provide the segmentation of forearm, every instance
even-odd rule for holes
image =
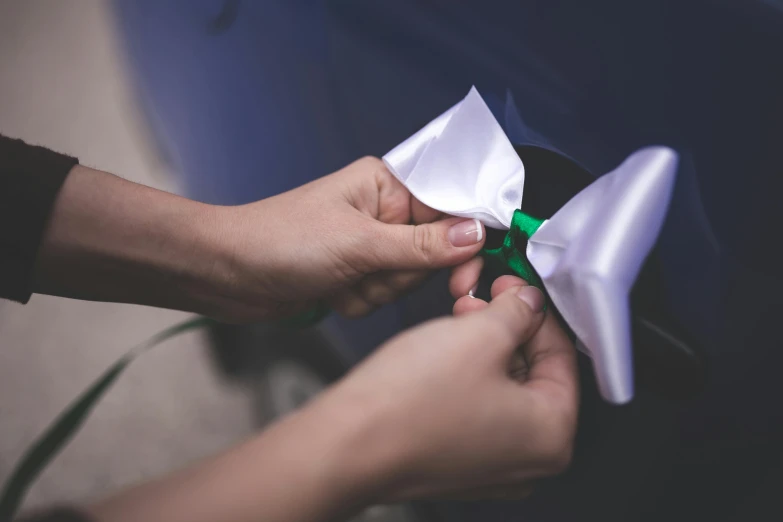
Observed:
[[[34,274],[34,292],[93,300],[128,302],[207,313],[211,302],[219,299],[217,279],[225,270],[221,264],[228,258],[223,247],[219,219],[221,208],[200,203],[130,182],[109,174],[77,165],[70,173],[56,200],[49,225],[40,248]]]
[[[89,511],[97,522],[212,522],[218,520],[222,522],[296,522],[330,520],[348,514],[370,501],[381,477],[380,461],[368,454],[371,428],[353,412],[343,409],[332,409],[333,414],[320,407],[310,407],[283,420],[258,437],[222,455],[188,469],[117,495],[92,506]]]

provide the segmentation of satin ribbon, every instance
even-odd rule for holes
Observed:
[[[545,221],[525,214],[520,210],[516,210],[513,215],[511,226],[501,246],[494,249],[482,249],[482,255],[491,262],[496,263],[522,278],[532,285],[544,290],[544,286],[525,255],[527,245],[530,239]]]
[[[463,100],[445,112],[383,157],[386,166],[408,189],[415,197],[432,208],[450,215],[478,219],[488,227],[499,229],[509,229],[515,210],[520,208],[524,183],[524,166],[501,128],[474,86]]]
[[[615,170],[601,177],[577,195],[545,222],[521,213],[524,179],[524,166],[502,129],[476,90],[472,88],[464,99],[383,157],[390,171],[424,204],[448,214],[478,219],[491,228],[510,229],[501,247],[482,252],[488,259],[501,262],[512,272],[538,286],[540,278],[549,297],[578,338],[579,344],[593,360],[595,373],[602,396],[612,403],[625,403],[633,397],[631,318],[628,295],[643,263],[656,241],[668,208],[678,163],[677,153],[665,147],[651,147],[635,152]]]
[[[633,397],[633,375],[631,318],[629,294],[643,264],[656,241],[666,215],[676,174],[678,158],[676,152],[664,147],[649,147],[633,153],[615,170],[601,177],[575,196],[542,225],[527,243],[526,252],[528,259],[542,280],[550,298],[592,359],[600,391],[603,397],[614,403],[625,403]]]

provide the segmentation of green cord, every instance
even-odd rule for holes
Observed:
[[[160,343],[185,332],[210,326],[216,323],[211,319],[199,317],[182,322],[163,330],[129,351],[110,367],[65,410],[61,414],[26,452],[5,484],[0,495],[0,522],[9,522],[15,515],[30,487],[37,477],[75,434],[98,402],[127,367],[139,356]],[[488,261],[498,264],[505,270],[509,270],[543,291],[543,285],[524,254],[527,242],[545,220],[534,218],[516,209],[513,217],[511,227],[504,239],[503,245],[494,249],[484,249],[481,253]],[[303,328],[316,324],[330,313],[329,306],[319,302],[314,308],[291,318],[279,321],[280,326],[295,329]]]
[[[0,493],[0,522],[10,522],[17,512],[29,489],[38,476],[73,437],[85,421],[95,406],[129,365],[138,357],[150,349],[182,333],[214,325],[215,321],[207,318],[197,317],[174,325],[156,334],[141,344],[131,349],[110,367],[57,417],[42,435],[30,446],[13,471]],[[283,326],[289,328],[304,328],[315,324],[329,314],[329,308],[322,304],[302,314],[279,322]]]

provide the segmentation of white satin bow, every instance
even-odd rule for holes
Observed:
[[[509,229],[514,211],[521,204],[524,181],[524,167],[510,142],[474,86],[465,98],[384,156],[383,160],[389,169],[408,189],[415,197],[432,208],[451,215],[478,219],[490,228]]]
[[[527,244],[526,255],[540,277],[552,301],[576,335],[585,352],[591,356],[602,396],[612,403],[625,403],[633,397],[633,378],[631,316],[628,295],[645,259],[655,243],[667,211],[678,164],[677,153],[665,147],[650,147],[635,152],[613,171],[601,177],[573,198],[540,227]],[[524,166],[502,129],[476,90],[472,88],[464,99],[384,156],[384,161],[392,173],[421,201],[431,207],[452,215],[479,219],[488,227],[508,229],[515,210],[521,208],[524,180]]]

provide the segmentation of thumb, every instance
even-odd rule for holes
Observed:
[[[545,299],[543,294],[538,288],[531,286],[520,286],[510,288],[495,298],[483,309],[466,316],[467,320],[477,321],[476,328],[485,332],[487,345],[496,346],[505,352],[512,353],[521,345],[529,341],[539,329],[544,321],[545,315],[544,311]]]
[[[433,222],[414,225],[394,225],[377,222],[372,231],[372,239],[367,242],[367,252],[371,257],[375,268],[381,270],[420,269],[431,269],[452,266],[462,263],[477,255],[483,246],[486,236],[483,224],[477,219],[449,218]]]

